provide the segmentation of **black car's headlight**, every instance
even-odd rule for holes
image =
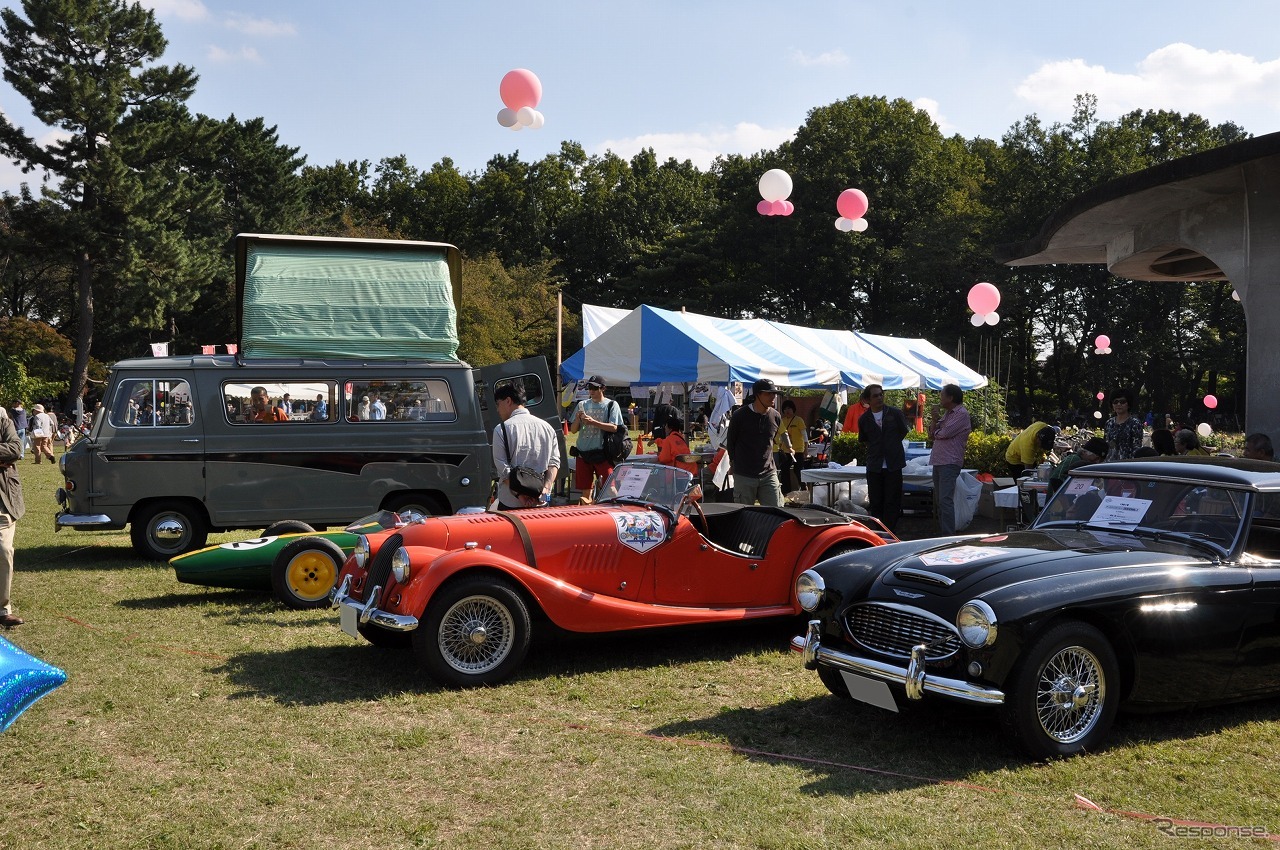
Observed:
[[[825,583],[819,574],[811,570],[806,570],[799,575],[796,580],[796,594],[798,602],[802,609],[808,612],[813,612],[821,604],[825,591]]]
[[[956,617],[956,624],[962,641],[966,646],[976,649],[991,645],[995,641],[997,634],[997,619],[994,611],[988,604],[980,600],[972,600],[961,607]]]
[[[357,566],[364,570],[369,560],[370,550],[369,542],[366,535],[360,535],[354,548],[353,553]]]
[[[404,547],[399,547],[393,555],[391,563],[391,568],[392,574],[398,584],[404,584],[408,579],[410,575],[410,560],[408,552]]]

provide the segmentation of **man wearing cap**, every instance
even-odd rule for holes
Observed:
[[[1051,471],[1048,480],[1048,491],[1050,495],[1057,491],[1065,482],[1070,471],[1079,466],[1103,461],[1107,455],[1109,447],[1105,439],[1098,437],[1092,437],[1077,449],[1067,454]]]
[[[758,500],[762,505],[782,507],[783,499],[779,479],[773,456],[773,443],[781,423],[781,415],[774,405],[778,390],[771,379],[761,379],[752,384],[752,403],[743,405],[731,417],[724,445],[727,450],[734,478],[734,497],[736,502],[743,504],[755,504]]]
[[[14,559],[14,539],[17,521],[22,517],[25,509],[22,490],[17,470],[17,462],[21,454],[21,445],[15,428],[2,407],[0,407],[0,627],[7,629],[23,624],[23,620],[13,614],[10,599]]]
[[[32,409],[33,415],[31,419],[31,435],[33,455],[33,463],[40,464],[42,456],[47,456],[51,463],[56,462],[51,446],[57,427],[53,417],[47,413],[41,404],[36,404]]]
[[[613,463],[606,456],[603,449],[604,433],[611,433],[625,426],[620,407],[616,402],[604,396],[605,381],[600,375],[592,375],[587,380],[589,397],[578,403],[570,425],[570,432],[579,434],[576,445],[577,456],[575,466],[574,485],[587,500],[592,499],[596,475],[602,483],[613,470]]]

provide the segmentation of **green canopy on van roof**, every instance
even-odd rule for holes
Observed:
[[[457,360],[457,314],[455,300],[460,280],[460,262],[456,247],[441,243],[238,234],[237,239],[237,285],[241,319],[240,352],[246,358],[303,357]]]

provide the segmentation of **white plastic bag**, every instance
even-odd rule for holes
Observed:
[[[972,473],[961,472],[957,479],[954,492],[955,527],[958,532],[967,528],[971,522],[978,506],[982,490],[982,484]]]

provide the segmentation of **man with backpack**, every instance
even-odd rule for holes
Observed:
[[[591,375],[587,381],[589,397],[578,403],[570,425],[570,431],[577,434],[574,486],[583,494],[584,499],[588,500],[592,497],[597,476],[602,483],[613,470],[614,463],[621,459],[610,458],[605,451],[605,435],[626,428],[618,402],[604,396],[605,382],[600,375]]]

